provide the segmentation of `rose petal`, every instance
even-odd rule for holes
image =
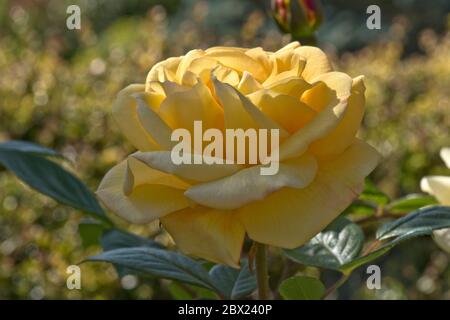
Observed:
[[[332,71],[332,67],[325,53],[320,49],[316,47],[308,46],[301,46],[296,48],[295,47],[295,52],[304,58],[306,62],[305,66],[302,72],[302,76],[306,81],[311,82],[312,79],[321,74],[326,73]]]
[[[270,74],[271,67],[268,53],[265,51],[260,47],[256,47],[256,48],[249,49],[245,51],[245,54],[249,56],[254,60],[258,62],[265,70],[265,74]]]
[[[158,145],[165,149],[171,149],[175,143],[171,141],[172,130],[162,118],[147,104],[146,97],[145,93],[134,94],[134,97],[137,102],[138,106],[137,111],[139,126],[144,128],[144,133],[149,136],[158,143]],[[142,151],[147,151],[144,149],[139,149]]]
[[[199,154],[189,155],[192,157],[197,157],[202,162],[199,164],[183,164],[175,165],[171,159],[171,151],[159,151],[157,152],[138,152],[133,155],[133,157],[145,163],[155,169],[171,174],[173,174],[183,179],[205,182],[225,177],[233,174],[242,169],[242,166],[235,164],[220,164],[212,163],[212,160],[219,161],[223,161],[223,159],[208,157]],[[213,164],[204,163],[208,160]]]
[[[336,150],[342,151],[352,140],[354,136],[347,133],[351,133],[354,128],[353,124],[355,122],[351,117],[335,134],[335,130],[344,118],[344,116],[348,111],[348,100],[352,86],[352,79],[345,74],[337,72],[331,72],[322,75],[314,79],[315,82],[323,81],[330,89],[335,90],[336,96],[330,101],[328,106],[323,109],[314,119],[287,139],[280,147],[280,160],[292,157],[300,156],[311,144],[316,143],[317,146],[315,150],[319,155],[327,154],[327,150],[324,146],[330,148],[329,154]],[[315,141],[330,135],[330,133],[333,133],[330,138],[334,142],[341,137],[335,138],[337,134],[342,134],[345,139],[349,135],[351,140],[338,141],[337,146],[329,146],[324,143]],[[348,128],[344,127],[350,123],[352,126]],[[352,106],[360,107],[361,106],[357,103]]]
[[[182,59],[179,64],[176,73],[176,78],[178,82],[181,82],[183,76],[188,69],[192,62],[198,58],[202,57],[206,54],[203,50],[197,49],[196,49],[189,51],[187,54],[182,57]]]
[[[347,100],[343,99],[335,105],[331,104],[327,107],[308,123],[284,141],[280,146],[279,155],[280,161],[282,160],[301,156],[307,149],[312,142],[325,136],[337,126],[345,114],[347,107]]]
[[[212,75],[218,80],[223,83],[226,83],[234,87],[236,87],[239,85],[240,79],[239,73],[235,70],[221,65],[217,65],[212,72]]]
[[[277,53],[271,56],[270,59],[272,63],[272,69],[270,74],[268,78],[267,77],[263,84],[266,87],[270,86],[287,78],[295,77],[299,78],[304,68],[306,62],[301,56],[297,54],[293,51],[284,51],[279,54]]]
[[[311,108],[317,112],[321,112],[324,108],[330,104],[332,100],[336,98],[336,93],[331,90],[323,81],[319,81],[314,83],[306,90],[302,93],[300,97],[301,101],[307,104]]]
[[[138,117],[136,106],[136,102],[132,95],[133,94],[144,91],[144,85],[135,84],[128,86],[119,92],[115,101],[112,107],[112,114],[120,130],[133,145],[136,148],[143,151],[156,150],[160,148],[146,131],[141,124]]]
[[[290,51],[295,49],[301,47],[301,44],[297,41],[293,41],[283,47],[276,52],[275,53],[275,54],[280,53],[284,51]]]
[[[365,87],[363,81],[363,77],[358,77],[353,80],[351,90],[351,95],[348,101],[348,105],[345,114],[337,127],[332,130],[329,134],[323,138],[313,142],[311,145],[311,150],[317,157],[329,157],[337,155],[343,152],[352,142],[361,124],[364,114],[365,96],[364,98]],[[341,88],[345,77],[340,76],[334,81],[341,81]],[[347,95],[347,88],[344,88],[342,95]],[[329,86],[329,80],[325,81]]]
[[[256,91],[261,89],[262,87],[260,83],[254,79],[252,75],[246,71],[244,71],[243,75],[237,87],[240,92],[245,95]]]
[[[176,92],[166,98],[163,102],[160,107],[159,113],[161,117],[172,129],[183,128],[193,132],[194,121],[202,121],[203,129],[214,128],[223,128],[223,111],[212,96],[208,88],[201,82],[199,82],[188,90],[184,91]]]
[[[256,61],[249,56],[243,51],[226,49],[222,50],[216,49],[218,50],[206,50],[206,56],[214,59],[220,62],[224,66],[231,68],[237,71],[241,74],[246,71],[252,74],[258,81],[263,81],[267,76],[266,71],[262,65],[257,61]]]
[[[269,86],[264,87],[271,91],[276,92],[281,94],[285,94],[299,99],[305,91],[310,89],[313,86],[301,78],[295,77],[289,77],[273,83]]]
[[[248,97],[255,105],[259,107],[262,112],[276,122],[287,131],[292,134],[311,121],[316,114],[313,110],[303,103],[297,98],[283,94],[278,94],[269,90],[260,90],[249,95]]]
[[[97,196],[101,199],[105,206],[127,221],[134,223],[146,223],[172,212],[188,207],[191,202],[182,194],[189,185],[181,180],[173,176],[153,169],[141,162],[132,158],[127,159],[114,167],[105,175],[96,192]]]
[[[176,73],[178,66],[182,60],[183,57],[171,57],[154,65],[151,69],[148,75],[146,80],[146,84],[153,81],[161,81],[159,82],[168,81],[176,81]],[[147,86],[146,89],[147,91]]]
[[[281,138],[288,136],[288,133],[273,120],[271,119],[260,110],[246,97],[233,87],[229,85],[213,79],[215,91],[224,110],[225,128],[236,129],[246,129],[250,128],[261,129],[278,129]]]
[[[264,199],[268,195],[284,187],[303,188],[307,186],[313,179],[316,173],[317,165],[315,159],[306,153],[304,156],[279,164],[279,169],[277,174],[273,175],[261,175],[261,166],[254,166],[240,171],[230,176],[214,181],[195,185],[186,190],[185,195],[189,198],[200,204],[217,209],[235,209],[251,202]]]
[[[182,85],[175,82],[169,81],[165,81],[163,82],[149,82],[148,84],[150,88],[154,91],[159,93],[164,96],[164,98],[171,95],[175,93],[187,91],[191,89],[191,87],[186,85]]]
[[[268,196],[262,201],[256,201],[238,209],[239,216],[250,238],[262,243],[285,248],[295,248],[305,243],[324,228],[340,214],[358,195],[362,191],[364,178],[374,169],[379,159],[378,153],[371,146],[357,139],[347,150],[333,161],[319,166],[317,175],[312,183],[305,188],[300,189],[292,188],[285,188]]]
[[[331,72],[325,73],[313,78],[311,81],[313,83],[322,82],[326,84],[328,88],[329,88],[335,92],[335,96],[339,99],[342,99],[350,96],[352,88],[353,80],[351,77],[344,73],[340,72],[333,71]],[[362,82],[362,78],[358,78],[358,83]]]
[[[239,261],[245,233],[244,229],[239,221],[233,212],[223,211],[198,207],[185,209],[168,215],[161,219],[162,224],[173,238],[178,247],[186,254],[191,254],[214,262],[228,265],[234,267],[239,267]]]
[[[208,83],[210,82],[210,78],[211,70],[215,69],[219,65],[218,61],[211,58],[204,57],[201,57],[194,59],[187,68],[187,71],[191,72],[197,75],[204,83]]]
[[[220,46],[214,46],[216,47],[211,47],[205,50],[206,53],[210,53],[225,52],[233,52],[237,51],[240,52],[244,52],[249,49],[238,47]]]

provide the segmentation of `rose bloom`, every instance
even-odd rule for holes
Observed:
[[[434,196],[441,204],[446,206],[450,206],[450,177],[444,176],[430,176],[424,177],[421,181],[421,187],[422,191],[426,192]],[[444,250],[450,253],[450,228],[445,228],[447,229],[435,230],[433,233],[433,237],[436,243]],[[442,148],[440,154],[447,167],[450,169],[450,148]]]
[[[101,181],[97,194],[107,207],[121,217],[133,223],[142,224],[158,219],[183,252],[215,262],[238,267],[245,234],[254,241],[283,248],[294,248],[302,245],[323,229],[343,211],[362,190],[364,178],[374,169],[379,159],[378,153],[368,144],[355,137],[363,117],[365,103],[363,77],[352,78],[346,74],[333,71],[330,62],[320,49],[293,42],[276,52],[267,52],[260,48],[213,47],[206,50],[192,50],[184,56],[170,58],[153,66],[148,75],[145,84],[132,84],[120,92],[113,106],[113,116],[122,132],[138,151],[111,169]],[[192,132],[195,120],[202,120],[203,128],[232,129],[280,129],[279,168],[277,175],[260,175],[260,165],[217,164],[173,165],[170,156],[172,147],[178,142],[170,141],[173,129],[185,128]]]

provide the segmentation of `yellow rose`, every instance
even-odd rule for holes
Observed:
[[[130,85],[120,92],[113,106],[113,115],[121,131],[138,150],[108,172],[99,186],[97,194],[108,208],[131,223],[146,223],[158,218],[182,251],[215,262],[238,266],[245,235],[257,242],[285,248],[295,248],[305,243],[324,228],[343,211],[362,190],[363,180],[375,167],[379,158],[378,153],[369,145],[355,137],[364,114],[364,90],[363,77],[351,78],[346,74],[333,71],[330,62],[320,49],[293,42],[274,53],[258,48],[215,47],[205,50],[193,50],[181,57],[170,58],[155,65],[149,73],[145,84]],[[169,154],[175,142],[171,141],[172,130],[179,128],[192,129],[195,120],[201,120],[204,128],[280,129],[279,170],[276,175],[264,176],[254,169],[259,166],[225,165],[173,165]]]
[[[441,204],[446,206],[450,206],[450,177],[442,176],[430,176],[424,177],[421,181],[421,187],[422,191],[426,192],[433,195]],[[437,230],[433,232],[433,237],[436,243],[444,250],[450,253],[450,228],[445,229]],[[440,154],[447,167],[450,169],[450,148],[442,148]]]

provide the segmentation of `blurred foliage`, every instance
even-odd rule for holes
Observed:
[[[120,134],[110,116],[111,104],[118,91],[130,83],[143,82],[148,71],[154,63],[169,56],[180,55],[193,48],[204,48],[215,45],[263,46],[266,50],[275,50],[289,41],[289,37],[282,36],[269,16],[262,1],[215,0],[207,1],[178,0],[164,1],[94,1],[17,0],[0,2],[0,140],[17,139],[33,141],[61,151],[72,163],[67,166],[94,189],[107,169],[134,150]],[[448,62],[450,42],[445,12],[441,10],[427,26],[417,22],[417,15],[396,16],[385,27],[379,40],[353,52],[345,51],[339,41],[319,36],[319,44],[329,52],[337,69],[355,76],[362,74],[366,75],[367,99],[367,113],[361,134],[382,152],[384,160],[373,176],[377,185],[392,198],[419,191],[419,180],[424,175],[446,173],[438,155],[440,147],[450,145],[450,115],[449,108],[450,66]],[[0,172],[0,299],[13,298],[27,299],[56,298],[169,298],[174,287],[168,282],[160,282],[128,276],[118,280],[113,268],[105,264],[82,264],[82,290],[68,290],[65,285],[67,267],[98,251],[98,247],[83,248],[77,231],[80,214],[28,189],[9,173]],[[383,291],[365,290],[366,272],[355,273],[340,292],[340,298],[450,298],[449,256],[443,253],[430,241],[419,240],[397,248],[381,261],[383,273]],[[82,30],[70,31],[65,28],[66,5],[79,2],[82,13]],[[158,225],[129,226],[119,221],[126,228],[144,236],[156,234]],[[301,272],[306,275],[317,275],[317,268],[307,268]],[[411,26],[420,25],[421,29],[411,40]],[[332,282],[333,274],[325,272],[322,276],[327,284]],[[330,18],[329,5],[326,25],[342,12],[338,11]],[[280,261],[273,260],[272,268],[276,275]],[[351,19],[343,25],[336,22],[336,26],[351,26]],[[422,13],[423,7],[418,5],[416,12]],[[334,10],[340,4],[333,1]]]
[[[420,51],[420,47],[417,41],[418,36],[424,29],[431,28],[441,33],[446,31],[448,26],[448,13],[450,10],[450,2],[446,0],[435,0],[431,2],[420,0],[379,0],[375,1],[367,0],[334,0],[332,1],[323,1],[325,16],[325,21],[319,30],[318,37],[324,43],[332,43],[334,47],[341,51],[359,49],[375,41],[384,39],[391,32],[390,25],[399,17],[405,17],[405,33],[403,41],[404,54]],[[381,30],[368,30],[366,26],[366,20],[369,15],[365,11],[369,5],[378,5],[381,10]]]

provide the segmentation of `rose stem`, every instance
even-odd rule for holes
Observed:
[[[329,295],[335,291],[345,283],[348,279],[350,275],[350,273],[343,273],[336,283],[335,281],[335,283],[332,286],[328,288],[321,298],[323,300],[329,296]]]
[[[259,243],[255,243],[256,247],[255,263],[256,265],[256,273],[258,289],[258,296],[259,300],[269,300],[269,289],[267,257],[267,250],[266,245]]]

